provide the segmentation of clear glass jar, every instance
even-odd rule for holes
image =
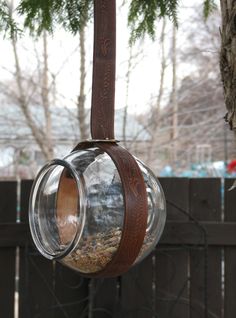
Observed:
[[[31,192],[29,212],[30,220],[30,228],[34,242],[41,254],[50,259],[58,259],[64,264],[85,274],[100,272],[109,263],[116,252],[121,238],[124,216],[124,203],[122,185],[116,166],[108,154],[95,146],[84,150],[74,151],[62,160],[56,159],[47,164],[39,173],[35,181]],[[139,262],[151,252],[159,240],[165,225],[166,213],[165,198],[161,187],[155,175],[140,160],[136,159],[144,178],[148,199],[148,218],[145,238],[141,249],[135,263]]]

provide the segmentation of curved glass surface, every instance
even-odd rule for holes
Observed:
[[[124,217],[124,201],[121,181],[116,166],[108,154],[95,147],[72,152],[62,160],[54,160],[43,168],[36,179],[32,190],[30,202],[30,227],[35,244],[43,255],[51,259],[60,259],[62,263],[74,269],[87,274],[100,271],[110,262],[118,247],[121,239]],[[136,159],[142,172],[146,186],[148,201],[148,219],[146,233],[142,248],[135,263],[139,262],[153,250],[161,235],[164,227],[166,216],[166,211],[164,195],[160,185],[154,174],[140,160]]]

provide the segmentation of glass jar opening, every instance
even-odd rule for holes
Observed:
[[[32,187],[29,210],[30,219],[30,226],[34,243],[42,254],[49,259],[58,259],[62,258],[72,251],[76,243],[79,239],[81,235],[84,221],[83,200],[83,189],[80,181],[80,177],[75,169],[67,162],[63,160],[55,159],[42,168],[37,177]]]

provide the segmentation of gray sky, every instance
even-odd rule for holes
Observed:
[[[79,54],[78,47],[79,41],[78,36],[74,36],[59,29],[48,41],[49,51],[49,63],[50,69],[53,74],[57,74],[57,90],[60,97],[58,103],[62,105],[73,106],[79,91]],[[159,39],[157,35],[157,39],[154,43],[149,39],[136,43],[133,50],[134,54],[140,53],[134,61],[135,67],[132,72],[130,82],[128,99],[129,111],[139,113],[148,110],[148,106],[152,97],[154,99],[158,91],[159,84],[160,62],[160,50]],[[122,7],[117,9],[117,72],[116,95],[116,107],[121,108],[125,106],[126,100],[126,77],[127,67],[130,49],[128,45],[129,31],[127,28],[127,7]],[[27,72],[32,73],[36,68],[36,60],[34,52],[36,47],[40,55],[41,45],[41,40],[34,42],[26,36],[19,40],[20,61],[23,69]],[[179,15],[179,28],[177,38],[177,46],[183,47],[186,41],[184,29],[191,23],[191,17],[193,10],[190,6],[201,4],[203,0],[182,0]],[[12,76],[10,72],[14,70],[14,60],[10,42],[7,40],[1,41],[0,60],[0,65],[1,69],[0,76],[1,81],[11,79]],[[87,32],[86,40],[87,60],[87,83],[86,87],[87,93],[87,106],[90,107],[91,68],[93,27],[89,26]],[[189,73],[192,67],[191,65],[182,63],[178,68],[178,76],[179,80]],[[167,70],[165,84],[165,91],[167,97],[170,90],[171,84],[171,68],[169,64]],[[171,23],[168,23],[167,32],[167,37],[171,37]],[[167,40],[166,51],[170,51],[170,40]],[[157,24],[157,28],[161,28],[161,22]]]

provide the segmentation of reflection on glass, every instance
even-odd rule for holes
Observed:
[[[30,226],[34,241],[41,253],[48,258],[60,258],[61,262],[72,268],[84,273],[94,273],[102,270],[112,258],[118,248],[122,233],[124,217],[124,203],[122,186],[119,174],[111,158],[97,147],[73,152],[62,160],[55,160],[43,168],[35,181],[30,200]],[[148,218],[146,234],[141,251],[135,263],[141,261],[155,246],[163,230],[166,216],[164,195],[156,177],[142,162],[137,159],[145,181],[148,199]]]

